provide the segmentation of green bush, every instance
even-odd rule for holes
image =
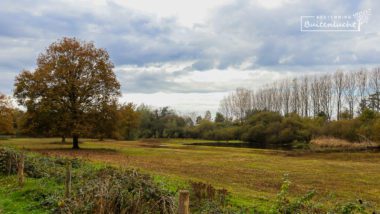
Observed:
[[[233,127],[225,127],[219,128],[213,131],[213,139],[219,141],[228,141],[238,139],[239,131],[239,127],[231,126]]]
[[[344,139],[352,142],[360,140],[357,134],[357,130],[360,128],[360,122],[357,120],[352,119],[354,120],[346,120],[332,121],[327,124],[324,129],[323,135],[330,136],[341,139]]]
[[[90,171],[83,175],[83,179],[77,179],[73,189],[72,197],[61,202],[60,212],[67,213],[174,213],[175,209],[173,197],[173,194],[160,188],[148,175],[141,174],[134,170],[119,170],[109,167],[95,171]]]
[[[373,140],[377,142],[380,142],[380,118],[379,118],[375,120],[371,128]]]
[[[306,142],[310,141],[311,137],[311,131],[305,123],[302,118],[295,114],[291,114],[285,117],[276,112],[257,112],[250,116],[247,122],[243,126],[241,138],[243,141],[255,143],[276,144],[283,144],[295,142]]]
[[[16,166],[17,160],[17,154],[18,154],[15,150],[7,148],[0,148],[0,174],[3,175],[7,175],[16,174],[17,170],[17,164]]]
[[[364,109],[358,117],[353,119],[346,119],[335,121],[331,121],[326,124],[323,129],[322,133],[319,133],[319,135],[331,136],[336,138],[343,139],[353,142],[368,141],[380,141],[380,136],[379,132],[380,128],[380,118],[378,113],[373,111],[369,109]]]
[[[25,156],[24,167],[24,172],[27,177],[36,178],[50,177],[55,179],[58,181],[63,181],[65,174],[65,167],[64,167],[68,160],[63,158],[52,158],[41,156],[31,155],[29,154]],[[17,173],[17,162],[21,155],[21,151],[16,150],[8,148],[0,148],[0,174],[5,175],[12,175]],[[78,159],[72,159],[70,161],[74,169],[82,167],[83,163]]]
[[[322,211],[319,207],[318,204],[313,203],[312,199],[315,195],[315,191],[313,190],[300,197],[290,199],[289,194],[289,190],[291,183],[289,179],[287,173],[283,178],[283,182],[280,189],[279,193],[277,195],[275,202],[270,210],[270,213],[292,214],[295,213],[322,213]]]

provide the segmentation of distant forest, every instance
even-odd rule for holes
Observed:
[[[131,103],[125,104],[115,104],[106,111],[107,116],[98,119],[95,126],[88,127],[88,132],[82,135],[86,137],[108,138],[132,140],[142,138],[197,138],[221,141],[240,140],[259,143],[270,143],[309,142],[313,137],[328,136],[344,139],[354,142],[364,141],[380,141],[380,119],[379,115],[380,105],[380,69],[376,68],[370,71],[364,69],[353,72],[345,72],[339,70],[332,74],[325,74],[284,80],[270,84],[256,91],[240,88],[226,96],[220,103],[220,111],[213,115],[209,110],[202,115],[193,114],[181,115],[169,107],[155,108],[145,105],[137,106]],[[32,117],[26,112],[11,107],[9,98],[2,94],[1,99],[2,112],[1,129],[1,134],[12,134],[32,136],[57,136],[66,137],[64,133],[47,127],[55,127],[59,121],[53,121],[48,118]]]

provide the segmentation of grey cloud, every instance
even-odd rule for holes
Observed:
[[[189,34],[187,29],[179,26],[173,18],[159,18],[139,13],[108,1],[104,8],[100,11],[92,11],[79,3],[75,5],[66,5],[64,1],[29,1],[25,0],[17,1],[4,0],[0,4],[0,43],[2,48],[0,52],[0,73],[11,72],[15,75],[24,68],[34,68],[36,58],[50,43],[64,36],[75,37],[82,39],[94,41],[98,47],[104,47],[109,51],[111,58],[117,66],[128,64],[143,66],[149,63],[158,63],[172,62],[197,58],[198,49],[187,45],[183,40]],[[14,82],[2,81],[1,90],[10,91]]]
[[[179,26],[175,18],[160,18],[143,14],[108,1],[102,9],[95,10],[89,5],[77,4],[69,4],[64,1],[49,0],[45,1],[39,0],[34,1],[24,0],[17,1],[2,0],[0,4],[0,63],[0,91],[10,91],[13,84],[10,77],[15,75],[23,68],[32,68],[39,53],[52,42],[64,36],[74,36],[82,39],[94,41],[97,46],[107,48],[116,66],[131,65],[137,66],[136,72],[116,72],[123,85],[123,91],[151,93],[159,91],[174,92],[209,92],[229,90],[231,86],[220,86],[215,79],[213,84],[200,82],[180,83],[175,81],[175,77],[184,77],[194,71],[206,72],[212,69],[224,70],[229,68],[251,70],[262,68],[269,70],[315,70],[321,66],[330,66],[331,71],[342,65],[351,65],[355,66],[378,63],[380,59],[380,51],[376,46],[380,41],[379,31],[380,25],[376,20],[380,20],[380,3],[374,0],[358,1],[333,0],[311,1],[293,0],[271,9],[261,7],[257,0],[238,0],[214,10],[207,22],[190,28]],[[349,14],[367,8],[373,9],[369,24],[364,25],[361,33],[310,33],[300,32],[299,16],[303,15],[336,14]],[[153,63],[170,64],[189,60],[194,64],[175,72],[167,72],[158,68],[154,73],[143,69]]]
[[[301,15],[350,15],[354,12],[367,8],[363,8],[364,2],[360,3],[355,1],[327,0],[315,2],[303,1],[293,1],[285,4],[278,8],[272,9],[261,8],[256,1],[251,1],[239,0],[230,5],[225,6],[215,12],[211,20],[212,24],[212,28],[220,38],[224,38],[227,43],[231,43],[241,53],[230,55],[234,48],[219,46],[220,57],[222,64],[232,65],[243,62],[248,57],[257,56],[257,66],[282,66],[278,61],[284,56],[294,55],[293,59],[290,63],[294,65],[314,66],[317,65],[335,65],[334,58],[339,55],[348,55],[352,53],[371,52],[377,57],[365,58],[358,54],[357,59],[348,59],[340,63],[351,64],[360,64],[373,63],[378,61],[378,54],[374,51],[369,50],[358,44],[369,39],[362,35],[374,32],[378,32],[378,24],[373,22],[380,16],[376,14],[369,18],[373,21],[364,26],[363,32],[352,33],[348,32],[336,33],[314,33],[300,32],[300,25],[299,21]],[[379,5],[372,2],[371,7],[373,11],[380,9]],[[257,46],[247,46],[247,44],[255,44],[256,42]],[[376,42],[380,42],[380,38],[376,37]],[[358,37],[362,38],[358,41]]]

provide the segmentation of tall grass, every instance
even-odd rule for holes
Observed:
[[[313,150],[333,149],[340,150],[361,150],[371,148],[378,146],[378,144],[373,142],[368,141],[358,142],[350,142],[346,140],[329,137],[322,137],[311,140],[309,147]]]

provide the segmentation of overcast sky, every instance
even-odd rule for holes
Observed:
[[[208,109],[214,112],[218,109],[219,100],[227,93],[238,87],[256,89],[265,84],[278,79],[316,72],[332,72],[339,68],[350,70],[362,67],[371,68],[380,64],[380,1],[376,0],[351,1],[345,0],[322,0],[318,1],[298,0],[158,0],[0,0],[0,92],[12,94],[14,78],[23,69],[34,69],[37,56],[51,43],[65,36],[95,42],[95,46],[107,49],[116,66],[115,71],[122,86],[123,101],[139,103],[143,102],[155,106],[171,106],[182,112],[202,112]],[[362,26],[360,32],[300,32],[300,16],[323,15],[351,15],[356,12],[371,9],[371,15],[368,23]]]

